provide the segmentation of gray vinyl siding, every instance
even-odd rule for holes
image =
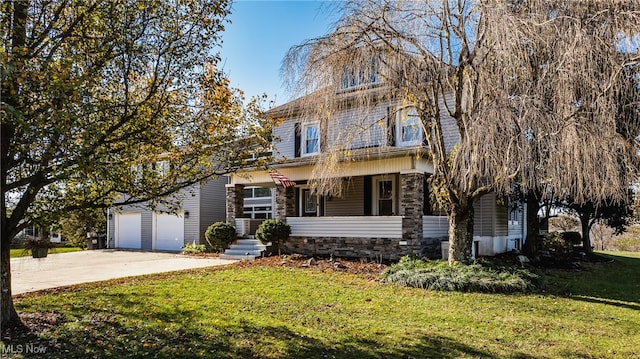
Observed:
[[[228,177],[219,177],[219,178],[212,180],[201,186],[200,191],[200,200],[199,204],[200,212],[199,232],[197,237],[200,239],[200,243],[205,243],[205,239],[204,235],[208,227],[212,224],[219,221],[226,221],[226,207],[225,209],[226,194],[225,185],[228,181]]]
[[[204,233],[209,225],[217,221],[224,221],[226,216],[225,209],[225,185],[228,180],[225,176],[220,178],[210,181],[203,185],[196,184],[173,195],[173,197],[179,200],[183,213],[189,212],[189,216],[184,218],[184,243],[204,243]],[[111,211],[128,212],[141,212],[141,249],[146,250],[153,250],[153,223],[154,211],[145,209],[145,203],[134,206],[124,206],[117,209],[111,209]],[[108,226],[110,246],[115,245],[115,221],[109,220]],[[155,212],[163,212],[166,208],[158,207]]]
[[[505,204],[496,202],[494,217],[495,229],[495,236],[504,236],[508,235],[508,209]]]
[[[152,229],[153,213],[150,211],[142,211],[141,216],[141,250],[152,250]]]
[[[526,205],[522,204],[521,203],[521,207],[518,213],[518,220],[517,224],[512,224],[508,226],[508,235],[511,237],[522,237],[526,226]]]
[[[200,185],[196,184],[191,187],[180,192],[181,202],[183,212],[189,212],[189,216],[184,218],[184,243],[190,243],[194,242],[199,243],[199,232],[200,210],[200,194],[201,190]]]
[[[449,110],[446,108],[452,109],[454,108],[455,100],[452,93],[445,96],[446,103],[446,107],[444,101],[440,101],[440,113],[441,123],[445,145],[446,151],[450,152],[454,146],[458,143],[460,139],[458,129],[454,118],[449,115]]]
[[[350,149],[355,149],[369,147],[382,147],[387,145],[388,125],[395,126],[396,113],[402,101],[386,101],[367,108],[359,107],[347,108],[334,115],[327,127],[321,135],[321,141],[327,141],[327,145],[332,146],[337,143],[348,144]],[[296,116],[287,119],[274,129],[274,159],[295,158],[295,123],[303,124],[311,122],[311,120]],[[449,114],[445,101],[450,109],[453,109],[454,103],[453,95],[447,95],[445,99],[440,101],[440,115],[446,150],[450,151],[459,141],[459,134],[455,121]]]
[[[293,118],[287,119],[278,126],[274,128],[273,132],[275,140],[274,141],[274,148],[273,155],[275,160],[286,158],[290,159],[295,157],[295,145],[294,141],[295,135],[295,122],[301,122],[301,118],[295,117]]]
[[[345,194],[341,198],[335,197],[325,200],[325,216],[364,216],[364,177],[355,177],[349,182],[344,183],[343,193]]]
[[[494,218],[496,198],[494,193],[489,193],[479,198],[474,205],[474,210],[475,214],[474,219],[474,236],[495,236]]]
[[[481,197],[474,204],[474,210],[475,214],[474,219],[474,236],[506,236],[508,233],[508,215],[507,208],[505,205],[498,203],[496,193],[490,193]]]
[[[338,114],[333,120],[328,129],[329,132],[327,138],[329,142],[329,146],[333,146],[337,143],[341,143],[348,144],[350,149],[385,146],[387,143],[387,120],[389,109],[389,104],[378,104],[371,109],[355,108],[350,108]]]

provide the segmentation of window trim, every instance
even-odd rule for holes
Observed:
[[[247,197],[245,193],[244,198],[249,199],[262,199],[271,198],[273,195],[271,191],[271,188],[267,187],[259,186],[248,186],[243,188],[245,191],[250,190],[251,192],[251,196]],[[270,193],[270,195],[266,196],[259,196],[261,197],[256,196],[256,189],[268,189]]]
[[[517,207],[513,208],[509,208],[508,217],[508,225],[515,226],[520,225],[519,220],[521,216],[520,211],[521,210]]]
[[[397,215],[397,206],[398,202],[397,195],[397,184],[396,177],[392,175],[384,175],[380,176],[373,177],[372,195],[373,199],[372,208],[372,216],[381,216],[379,202],[380,198],[379,193],[380,187],[380,183],[383,182],[390,181],[392,186],[391,197],[392,212],[391,216]]]
[[[338,88],[338,92],[347,92],[359,88],[376,86],[382,83],[382,78],[379,71],[379,61],[377,57],[373,57],[369,65],[365,67],[362,67],[358,70],[354,69],[344,69]]]
[[[313,122],[302,125],[301,138],[301,157],[315,155],[320,153],[321,140],[320,127],[320,122]],[[308,142],[307,130],[314,127],[316,128],[317,136],[317,151],[313,152],[307,152],[307,140]]]
[[[325,205],[326,197],[317,194],[309,195],[315,197],[315,211],[311,212],[308,212],[306,206],[306,201],[305,194],[311,192],[310,186],[306,185],[300,187],[296,187],[297,195],[297,202],[299,217],[321,217],[325,216]]]
[[[403,141],[403,129],[402,118],[404,113],[406,113],[407,109],[416,109],[416,106],[406,106],[399,109],[396,114],[396,137],[395,142],[396,146],[401,147],[410,147],[415,146],[422,145],[424,138],[424,130],[420,121],[419,116],[417,117],[418,121],[419,133],[419,138],[414,140],[408,141]]]
[[[508,201],[507,212],[507,224],[510,226],[516,226],[520,225],[520,219],[522,216],[522,210],[520,204],[509,199]]]

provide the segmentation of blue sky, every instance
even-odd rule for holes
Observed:
[[[324,1],[285,1],[235,0],[232,6],[231,23],[227,25],[222,35],[223,41],[220,66],[229,77],[233,86],[245,91],[246,98],[265,93],[279,105],[285,102],[292,96],[285,89],[280,73],[280,66],[287,51],[290,47],[301,43],[308,39],[320,36],[328,33],[335,18],[328,15],[327,7],[331,3]]]

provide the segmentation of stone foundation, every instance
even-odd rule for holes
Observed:
[[[441,242],[444,240],[448,240],[448,237],[443,237],[439,238],[423,238],[421,244],[421,249],[420,256],[430,259],[442,259],[442,249]]]
[[[398,260],[403,256],[412,254],[419,255],[421,251],[419,247],[408,245],[400,245],[401,239],[377,238],[355,238],[333,237],[316,237],[312,238],[302,237],[290,237],[288,241],[283,245],[282,251],[285,253],[297,253],[312,256],[328,256],[332,254],[337,257],[368,258],[380,258],[381,255],[384,260]]]

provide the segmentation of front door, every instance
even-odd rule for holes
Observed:
[[[300,188],[300,210],[301,216],[305,217],[310,216],[324,216],[324,197],[312,193],[311,189],[307,188]]]

